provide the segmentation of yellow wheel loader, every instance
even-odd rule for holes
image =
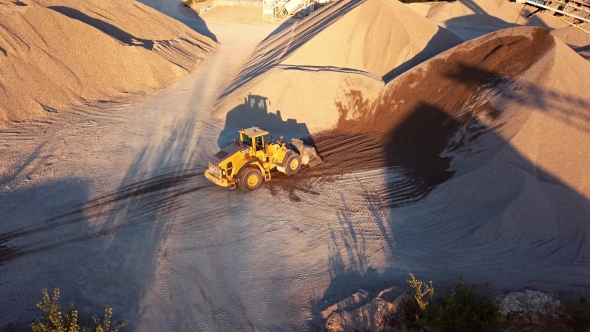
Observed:
[[[296,174],[300,169],[302,165],[313,167],[321,163],[321,159],[314,147],[304,145],[300,139],[292,139],[291,143],[296,149],[291,149],[281,136],[277,142],[269,142],[269,132],[262,130],[257,127],[239,130],[240,138],[218,152],[210,159],[208,168],[205,172],[205,177],[217,185],[233,189],[237,186],[246,191],[251,191],[259,188],[263,182],[271,179],[271,171],[275,170],[290,175]]]

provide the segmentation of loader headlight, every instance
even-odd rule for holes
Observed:
[[[222,173],[222,177],[226,177],[226,172],[227,171],[223,170],[220,172]]]

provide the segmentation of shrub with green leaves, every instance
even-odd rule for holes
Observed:
[[[484,331],[497,331],[501,320],[501,316],[497,307],[491,299],[489,294],[478,297],[472,287],[467,286],[461,276],[458,282],[454,286],[451,295],[443,301],[435,317],[434,324],[436,328],[442,332],[451,331],[477,332]]]
[[[49,296],[47,289],[43,289],[43,301],[37,303],[37,307],[43,312],[37,323],[31,324],[32,332],[118,332],[119,329],[127,325],[128,321],[117,321],[113,323],[111,319],[112,315],[112,308],[109,306],[106,307],[104,316],[102,320],[95,315],[93,319],[96,326],[94,330],[88,327],[80,326],[78,322],[78,312],[71,303],[69,308],[63,314],[59,304],[59,297],[60,293],[58,288],[55,287],[53,297]]]

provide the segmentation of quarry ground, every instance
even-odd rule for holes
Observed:
[[[461,273],[467,280],[490,281],[501,288],[516,289],[531,285],[552,290],[584,283],[587,269],[581,265],[578,275],[561,270],[559,252],[545,253],[555,259],[535,265],[542,252],[531,255],[528,244],[520,246],[490,237],[477,243],[462,240],[478,230],[463,224],[447,223],[457,208],[447,198],[448,193],[433,191],[424,203],[391,208],[387,202],[380,204],[374,194],[392,186],[400,198],[408,187],[403,174],[394,169],[352,170],[341,176],[314,179],[292,191],[275,185],[248,194],[215,186],[203,177],[209,156],[218,151],[220,134],[228,128],[210,114],[218,97],[238,73],[257,44],[282,26],[277,24],[246,24],[186,18],[185,24],[217,40],[219,47],[194,73],[170,87],[150,94],[94,103],[42,122],[22,124],[0,134],[0,153],[3,159],[0,182],[0,215],[3,227],[0,236],[0,325],[9,322],[26,323],[39,314],[35,306],[43,288],[60,288],[64,304],[72,302],[89,313],[99,313],[106,304],[113,306],[116,318],[130,320],[130,331],[252,331],[307,330],[320,323],[322,311],[362,289],[375,293],[393,286],[403,291],[409,270],[419,278],[453,282]],[[458,261],[447,257],[452,252],[460,253]],[[438,252],[428,249],[438,246],[449,250]],[[354,151],[354,141],[344,146]]]

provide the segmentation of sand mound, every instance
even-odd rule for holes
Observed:
[[[321,31],[311,39],[304,42],[306,35],[296,35],[292,42],[303,44],[284,59],[281,63],[289,65],[312,66],[329,66],[355,69],[371,73],[377,76],[384,76],[388,75],[392,77],[445,50],[460,43],[459,39],[451,33],[425,20],[401,2],[395,1],[368,0],[362,3],[332,24]]]
[[[306,124],[311,132],[331,128],[339,117],[336,102],[347,99],[345,92],[352,87],[370,96],[375,96],[383,85],[383,81],[395,76],[430,57],[458,44],[460,40],[451,33],[424,19],[397,1],[375,0],[360,1],[356,0],[338,1],[323,8],[304,20],[296,23],[264,41],[255,51],[242,72],[223,95],[215,113],[221,120],[230,112],[238,112],[245,107],[243,101],[249,95],[260,96],[270,101],[270,112],[280,111],[284,119],[290,118]],[[253,123],[265,120],[258,118],[252,119]]]
[[[50,112],[86,101],[104,99],[124,93],[135,93],[162,87],[180,78],[195,68],[214,47],[214,43],[185,26],[150,8],[134,1],[122,1],[28,0],[1,4],[0,33],[0,126],[6,126],[9,122],[39,118]]]
[[[337,104],[340,116],[336,129],[313,135],[313,141],[325,161],[323,165],[303,171],[310,177],[322,177],[348,172],[386,167],[398,170],[407,176],[404,184],[396,183],[385,189],[381,201],[394,206],[422,199],[436,186],[450,179],[455,172],[464,173],[483,167],[490,167],[489,174],[498,174],[493,163],[508,163],[532,176],[530,187],[520,189],[514,198],[535,197],[536,183],[551,182],[590,198],[590,179],[584,175],[587,171],[587,157],[590,153],[590,106],[590,101],[585,91],[590,82],[590,77],[579,72],[590,72],[590,65],[545,29],[522,27],[496,32],[462,44],[420,65],[389,83],[376,101],[359,90],[352,89],[347,92],[348,101]],[[510,211],[525,209],[523,218],[540,216],[515,202]],[[556,207],[560,214],[576,214],[565,209],[567,205],[560,200]],[[296,188],[298,180],[286,180],[285,187]],[[514,179],[507,177],[505,185],[509,187]],[[541,204],[542,200],[525,204]],[[497,157],[504,161],[492,161]]]
[[[406,3],[406,6],[410,8],[414,11],[418,13],[421,17],[426,17],[431,7],[434,3],[435,2],[415,2],[413,3]]]
[[[575,27],[570,26],[565,28],[554,30],[552,33],[561,40],[573,48],[584,48],[590,46],[590,34],[587,33]]]

